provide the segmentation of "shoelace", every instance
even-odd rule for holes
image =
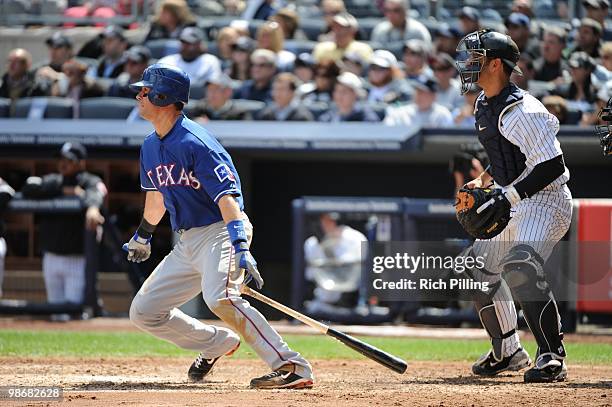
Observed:
[[[211,364],[214,360],[214,358],[212,359],[207,359],[202,356],[204,355],[200,353],[196,359],[195,362],[195,367],[198,368],[199,368],[203,361],[206,361],[207,364]]]
[[[277,370],[278,371],[274,371],[261,377],[261,380],[265,380],[272,379],[276,377],[283,376],[281,375],[288,373],[283,371]]]

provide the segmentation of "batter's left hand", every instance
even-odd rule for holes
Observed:
[[[257,263],[249,250],[248,244],[245,242],[240,242],[234,245],[235,253],[235,263],[236,269],[244,269],[246,274],[244,284],[248,284],[251,280],[255,280],[256,285],[259,290],[265,285],[263,279],[257,268]]]

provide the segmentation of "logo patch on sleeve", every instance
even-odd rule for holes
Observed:
[[[231,181],[235,182],[235,178],[234,175],[227,164],[219,164],[214,170],[215,173],[220,182],[222,182],[227,179]]]

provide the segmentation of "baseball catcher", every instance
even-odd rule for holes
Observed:
[[[555,245],[565,234],[571,224],[572,198],[567,183],[569,176],[556,135],[559,129],[559,122],[538,100],[510,81],[510,74],[523,74],[517,64],[520,54],[517,45],[509,36],[489,30],[471,32],[461,40],[457,49],[457,66],[464,93],[477,83],[483,90],[476,99],[474,111],[478,138],[490,159],[490,166],[477,178],[469,182],[457,194],[457,217],[465,229],[478,240],[464,252],[467,256],[484,258],[484,268],[473,268],[465,272],[474,280],[488,283],[489,289],[474,296],[475,305],[482,323],[491,339],[492,348],[471,367],[475,375],[492,376],[505,371],[518,371],[532,364],[528,353],[522,348],[517,329],[517,316],[514,300],[518,302],[538,345],[535,365],[524,373],[524,382],[549,382],[565,380],[567,373],[565,361],[566,354],[556,302],[544,275],[544,265]]]

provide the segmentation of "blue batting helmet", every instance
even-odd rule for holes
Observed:
[[[144,87],[149,88],[148,98],[152,104],[162,107],[179,102],[186,104],[188,103],[190,86],[190,80],[187,74],[179,68],[170,65],[157,63],[147,67],[143,73],[141,81],[129,85],[131,89],[138,91]]]

